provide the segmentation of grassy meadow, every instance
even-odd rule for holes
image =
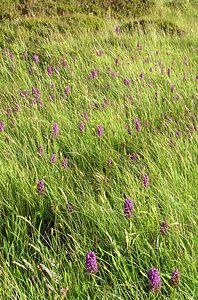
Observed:
[[[197,119],[198,73],[198,42],[195,4],[183,1],[184,7],[174,8],[163,5],[163,0],[149,13],[135,17],[125,15],[117,18],[107,9],[106,15],[80,11],[58,16],[45,12],[46,7],[23,17],[13,5],[14,1],[7,1],[6,5],[0,7],[4,13],[0,25],[0,204],[0,300],[17,299],[21,300],[66,299],[114,300],[137,299],[194,300],[198,298],[197,261],[197,210],[198,182],[197,170],[198,154]],[[151,291],[148,275],[150,268],[157,268],[161,277],[161,288],[155,292]],[[85,257],[89,251],[95,251],[98,267],[98,272],[87,273]],[[130,198],[134,206],[131,216],[127,217],[124,205],[126,198]],[[171,273],[178,269],[181,277],[175,286],[171,281]],[[164,233],[161,226],[163,222],[166,226]]]

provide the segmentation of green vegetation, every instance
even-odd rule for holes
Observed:
[[[40,300],[45,299],[63,299],[61,288],[68,289],[66,299],[140,299],[197,299],[196,256],[197,242],[196,238],[197,218],[197,156],[198,150],[197,119],[197,24],[195,12],[196,1],[110,1],[82,1],[10,1],[0,3],[1,27],[0,42],[0,179],[0,299]],[[158,268],[162,282],[162,289],[157,293],[151,293],[147,273],[151,267]],[[95,251],[99,269],[96,274],[87,274],[84,257],[89,250]],[[131,197],[135,211],[130,219],[125,217],[123,208],[126,197]],[[177,269],[181,272],[179,287],[171,286],[170,274]],[[169,225],[167,235],[160,234],[160,225],[165,220]],[[39,179],[44,179],[45,191],[39,194],[37,187]],[[58,137],[53,137],[53,125],[56,121],[60,129]],[[143,182],[144,173],[149,175],[149,186],[145,188]],[[103,125],[104,133],[100,138],[97,133],[97,125]],[[63,169],[62,164],[64,158],[68,158],[68,166]],[[56,164],[51,163],[51,154],[56,154]],[[39,144],[45,149],[43,155],[38,153]],[[32,54],[38,54],[39,62],[32,60]],[[46,71],[50,65],[52,69],[52,76]],[[85,119],[84,112],[88,112],[88,120]],[[140,128],[136,125],[137,119],[140,123]]]

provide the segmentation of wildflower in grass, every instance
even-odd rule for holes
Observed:
[[[68,164],[68,159],[66,158],[64,158],[62,162],[62,168],[65,169],[67,168]]]
[[[42,145],[38,145],[37,152],[39,156],[43,156],[44,154],[44,149]]]
[[[171,73],[171,68],[168,68],[167,71],[168,76],[170,79]]]
[[[79,128],[81,133],[83,133],[85,130],[85,126],[83,122],[80,122]]]
[[[115,58],[115,65],[118,66],[119,65],[119,61],[118,58]]]
[[[57,123],[54,123],[52,129],[52,133],[54,137],[57,137],[59,134],[59,130],[60,132],[59,127]]]
[[[166,235],[169,229],[169,226],[167,222],[165,221],[163,221],[160,226],[160,232],[162,235]]]
[[[144,73],[141,73],[140,75],[140,79],[143,80],[144,80]]]
[[[37,98],[39,98],[41,94],[39,89],[35,87],[32,87],[32,95],[36,97]]]
[[[92,69],[91,71],[90,78],[93,79],[98,75],[98,73],[96,69]]]
[[[143,177],[143,184],[146,189],[149,185],[149,176],[146,174],[144,174]]]
[[[32,56],[32,60],[37,63],[39,63],[39,56],[37,54],[33,54]]]
[[[43,108],[44,106],[44,101],[40,99],[39,102],[40,108]]]
[[[84,117],[87,122],[88,120],[88,114],[89,113],[85,112],[83,113],[83,117]]]
[[[94,251],[91,251],[87,253],[86,256],[86,266],[87,272],[92,273],[96,273],[98,271],[98,267],[96,259],[96,255]]]
[[[97,128],[97,133],[99,138],[101,138],[103,136],[104,132],[103,126],[102,125],[98,125]]]
[[[28,97],[28,91],[20,91],[20,96],[26,98]]]
[[[160,290],[161,286],[161,278],[157,269],[155,268],[151,268],[148,273],[148,277],[149,279],[152,292],[156,292]]]
[[[70,92],[70,86],[68,85],[66,85],[65,91],[65,95],[68,96]]]
[[[66,298],[67,297],[68,289],[69,288],[61,288],[60,291],[62,298]]]
[[[103,50],[98,50],[97,52],[96,50],[96,55],[100,57],[104,54]]]
[[[150,66],[149,70],[152,74],[153,71],[152,66],[151,68]]]
[[[75,211],[75,208],[72,203],[67,203],[66,205],[66,209],[67,213],[71,214],[72,213]]]
[[[34,108],[35,107],[37,106],[37,99],[35,99],[37,98],[33,99],[32,103]]]
[[[120,27],[119,26],[115,26],[115,32],[118,34],[120,34],[122,31]]]
[[[56,161],[56,155],[54,154],[52,154],[50,158],[51,164],[54,164],[52,165],[56,164],[57,159]]]
[[[66,68],[68,64],[67,63],[66,59],[63,59],[61,63],[63,68]]]
[[[170,89],[173,94],[174,90],[174,85],[172,84],[170,88]]]
[[[195,126],[192,124],[191,123],[188,127],[188,131],[189,135],[192,135],[196,130]]]
[[[113,163],[112,159],[109,158],[107,162],[108,167],[111,167]]]
[[[195,80],[198,80],[198,74],[195,78]]]
[[[117,77],[118,74],[116,74],[118,73],[112,70],[110,69],[112,68],[108,68],[108,72],[110,76],[115,77],[113,78]]]
[[[164,68],[161,68],[161,73],[163,76],[165,72]]]
[[[5,129],[5,125],[3,120],[1,120],[0,123],[0,132],[3,132]]]
[[[52,74],[52,70],[51,66],[48,66],[47,68],[47,72],[50,77]]]
[[[12,114],[12,108],[10,107],[8,107],[7,112],[8,118],[11,118]]]
[[[130,79],[125,78],[123,81],[126,86],[129,86],[131,82]]]
[[[138,158],[137,154],[133,153],[131,154],[129,154],[129,159],[133,161],[136,161]]]
[[[41,179],[38,181],[37,188],[38,193],[43,193],[45,190],[45,185],[43,180]]]
[[[2,52],[8,54],[9,53],[9,49],[7,48],[3,48]]]
[[[10,51],[9,54],[10,59],[13,60],[14,59],[14,55],[12,51]]]
[[[130,198],[126,198],[125,202],[124,203],[124,214],[126,218],[131,218],[134,211],[134,206],[132,200]]]
[[[177,287],[179,285],[180,273],[178,270],[174,270],[176,271],[172,272],[171,277],[171,281],[172,285]]]
[[[141,124],[139,118],[136,118],[134,122],[135,124],[136,131],[138,131],[138,133],[141,129]]]

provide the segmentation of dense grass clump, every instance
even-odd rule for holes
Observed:
[[[198,149],[197,126],[197,45],[196,25],[191,28],[188,18],[177,20],[177,30],[183,29],[184,35],[174,31],[166,31],[146,16],[140,20],[106,21],[94,16],[76,15],[70,17],[70,24],[66,23],[64,18],[31,18],[14,20],[11,24],[3,22],[1,35],[0,74],[0,173],[1,180],[0,201],[0,299],[113,299],[196,299],[196,272],[197,180],[197,157]],[[174,26],[167,20],[167,27]]]

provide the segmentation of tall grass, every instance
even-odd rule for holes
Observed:
[[[196,299],[196,234],[197,218],[196,214],[197,182],[197,87],[196,73],[197,61],[196,47],[197,37],[192,30],[181,36],[164,34],[153,27],[148,27],[145,35],[140,31],[130,31],[123,29],[118,35],[113,28],[118,22],[108,21],[96,31],[79,28],[73,33],[63,33],[50,29],[49,33],[39,37],[39,29],[33,36],[26,31],[18,31],[16,38],[7,46],[14,54],[13,58],[3,50],[0,59],[0,77],[1,109],[0,118],[5,124],[5,130],[0,133],[0,173],[1,177],[0,200],[0,243],[1,247],[0,262],[0,299],[61,299],[61,288],[68,288],[67,299]],[[162,278],[162,290],[157,294],[150,293],[147,274],[151,267],[157,267]],[[85,255],[90,249],[96,252],[99,269],[98,274],[87,274],[85,267]],[[126,196],[133,200],[135,210],[132,218],[128,220],[124,217],[123,206]],[[175,269],[179,269],[181,276],[179,288],[171,287],[170,276]],[[160,235],[160,225],[165,219],[170,226],[166,236]],[[39,194],[37,190],[38,179],[44,179],[46,192]],[[52,129],[54,122],[58,123],[60,131],[59,137],[53,138]],[[145,173],[149,175],[150,183],[146,190],[141,179]],[[32,87],[37,87],[41,94],[35,105]],[[100,139],[97,134],[97,127],[100,123],[104,129],[104,134]],[[49,160],[52,153],[56,153],[57,163],[53,166]],[[64,170],[61,165],[64,156],[69,159],[68,167]],[[134,122],[137,117],[141,122],[141,130],[137,132]],[[39,157],[37,149],[40,144],[44,147],[44,155]],[[93,80],[89,77],[92,69],[100,71]],[[39,55],[39,64],[32,60],[33,52]],[[85,123],[85,132],[81,133],[79,129],[80,121]],[[52,77],[47,74],[49,64],[53,68]],[[64,94],[67,84],[70,88],[69,96]],[[28,91],[28,97],[21,96],[20,91]],[[28,61],[23,58],[24,50],[28,52]],[[88,122],[83,117],[83,112],[88,112]],[[102,56],[95,55],[98,50],[105,52]],[[130,154],[136,154],[137,160],[130,159]],[[125,78],[130,80],[129,87],[124,84]],[[49,269],[48,274],[42,270],[42,265]],[[53,69],[58,65],[59,75]],[[108,159],[112,159],[112,165],[108,166]],[[63,58],[68,63],[62,67]],[[171,76],[166,74],[171,68]],[[144,80],[139,76],[144,73]],[[119,64],[114,63],[117,57]]]

